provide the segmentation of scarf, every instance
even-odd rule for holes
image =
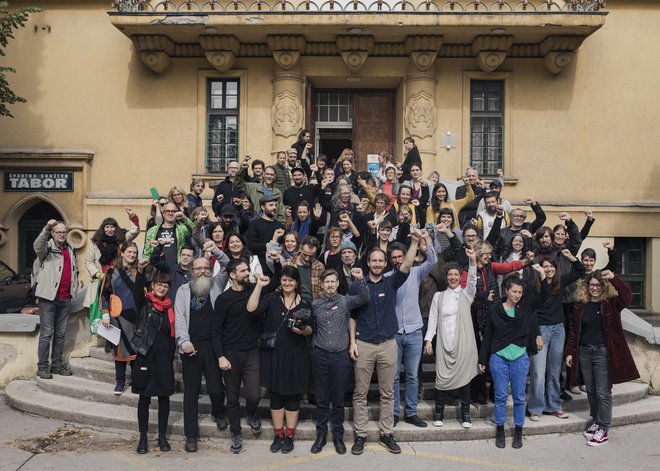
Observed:
[[[108,236],[104,234],[100,239],[97,245],[100,251],[100,255],[99,262],[102,266],[111,265],[114,261],[117,255],[118,248],[116,238],[115,236]]]
[[[308,217],[306,220],[301,222],[298,218],[294,221],[293,228],[294,231],[298,232],[299,236],[301,240],[305,238],[309,234],[311,223],[311,217]]]
[[[146,296],[157,311],[162,312],[167,311],[167,315],[170,326],[170,333],[171,337],[175,337],[175,314],[173,309],[171,300],[167,297],[162,300],[157,299],[153,292],[148,292]]]

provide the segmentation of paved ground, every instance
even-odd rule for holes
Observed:
[[[91,429],[18,412],[6,404],[4,395],[0,393],[0,471],[61,470],[134,470],[157,471],[193,469],[252,470],[288,470],[367,469],[379,471],[409,469],[492,470],[577,470],[582,469],[605,470],[660,470],[660,452],[658,448],[659,422],[613,429],[610,444],[599,448],[588,447],[580,434],[569,434],[528,437],[520,451],[512,449],[508,437],[506,450],[497,450],[492,440],[461,442],[400,443],[404,452],[399,456],[391,455],[378,444],[369,443],[362,456],[336,455],[331,445],[318,455],[309,454],[310,442],[296,442],[296,449],[290,455],[270,454],[268,441],[246,440],[244,452],[237,456],[228,453],[228,441],[216,439],[201,441],[199,451],[193,455],[183,451],[183,440],[172,439],[173,452],[152,451],[147,455],[135,454],[136,436],[117,433],[101,433]]]

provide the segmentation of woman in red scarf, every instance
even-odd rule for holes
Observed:
[[[174,312],[172,302],[167,296],[171,281],[166,273],[158,272],[151,284],[151,291],[145,294],[143,270],[145,265],[142,260],[138,266],[135,287],[135,296],[136,306],[139,313],[137,327],[131,341],[137,355],[132,368],[132,392],[139,395],[138,409],[137,411],[140,437],[136,453],[143,454],[148,452],[147,438],[149,419],[149,409],[151,397],[158,396],[158,445],[161,451],[167,451],[171,449],[166,437],[170,405],[169,397],[175,392],[175,383],[173,365],[175,346]]]

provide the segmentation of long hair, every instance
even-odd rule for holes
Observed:
[[[185,190],[181,187],[179,186],[175,186],[170,189],[170,190],[167,197],[169,201],[170,202],[176,205],[177,205],[177,209],[179,206],[174,202],[172,194],[173,195],[176,191],[177,192],[182,194],[182,198],[181,207],[187,209],[188,205],[188,201]]]
[[[245,238],[241,234],[234,232],[225,232],[225,242],[226,240],[225,249],[225,253],[230,259],[234,259],[232,255],[229,248],[230,243],[230,238],[235,236],[242,242],[243,248],[238,258],[244,258],[248,260],[248,266],[252,256],[250,252],[247,247],[247,242]],[[226,271],[229,272],[229,270]]]
[[[591,297],[589,293],[588,286],[591,279],[596,279],[601,285],[603,289],[603,294],[601,301],[619,296],[615,287],[607,280],[602,277],[602,270],[595,270],[576,282],[576,298],[577,302],[584,304],[591,302]]]
[[[98,244],[105,235],[104,226],[109,225],[113,225],[115,228],[115,238],[117,245],[121,244],[125,242],[125,234],[123,229],[122,229],[114,218],[109,217],[104,219],[95,233],[92,239],[92,243]]]
[[[436,194],[439,188],[445,188],[446,197],[445,202],[450,204],[450,199],[449,192],[445,184],[439,182],[434,186],[431,198],[431,205],[434,212],[438,212],[440,208],[442,202],[437,198]]]
[[[340,192],[344,189],[348,189],[350,193],[349,202],[348,204],[351,205],[352,198],[353,194],[352,188],[349,184],[338,184],[334,193],[331,198],[331,206],[334,211],[339,211],[343,206],[340,199]]]
[[[541,260],[540,265],[543,266],[543,264],[547,262],[555,268],[555,274],[550,284],[552,289],[551,293],[554,297],[561,293],[561,277],[560,270],[555,260],[549,257],[543,257]],[[537,277],[535,281],[535,286],[538,292],[540,290],[543,282],[540,277]]]
[[[530,250],[530,244],[528,238],[520,234],[515,234],[510,240],[508,244],[505,247],[502,252],[502,261],[506,261],[511,254],[515,251],[513,247],[513,240],[518,237],[522,238],[523,242],[523,246],[521,250],[521,254],[525,254],[526,252]]]
[[[139,250],[137,245],[133,242],[124,242],[121,246],[117,254],[114,265],[116,267],[122,267],[122,254],[129,248],[133,247],[137,250],[137,255],[135,262],[131,266],[132,269],[136,266],[139,259]]]

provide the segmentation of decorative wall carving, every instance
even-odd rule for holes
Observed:
[[[366,35],[339,35],[336,39],[337,48],[345,64],[352,73],[357,73],[365,64],[369,54],[372,52],[374,45],[374,37]]]
[[[432,96],[425,91],[421,91],[411,97],[406,107],[405,118],[405,124],[409,134],[414,137],[423,138],[433,136],[436,128],[436,109]]]
[[[175,53],[175,43],[164,35],[135,35],[131,38],[142,62],[154,72],[160,73],[168,69],[170,65],[170,57]]]
[[[212,66],[221,72],[226,72],[232,68],[237,55],[240,50],[240,42],[234,35],[200,35],[199,40],[201,46],[205,53],[206,58]]]
[[[506,57],[508,51],[513,43],[513,36],[507,35],[481,35],[474,38],[471,49],[472,53],[476,55],[477,63],[481,70],[487,73],[492,72],[500,66]]]
[[[571,63],[575,56],[575,52],[580,46],[584,40],[584,36],[574,35],[553,35],[545,38],[539,45],[539,54],[544,57],[544,65],[547,71],[553,74],[557,75]]]
[[[303,127],[303,107],[299,97],[288,91],[284,91],[275,97],[272,109],[272,128],[276,135],[286,138],[296,135],[299,130]]]
[[[268,45],[271,50],[276,63],[285,70],[289,70],[296,65],[300,57],[301,53],[305,51],[306,43],[304,36],[300,35],[270,35],[268,38]]]

